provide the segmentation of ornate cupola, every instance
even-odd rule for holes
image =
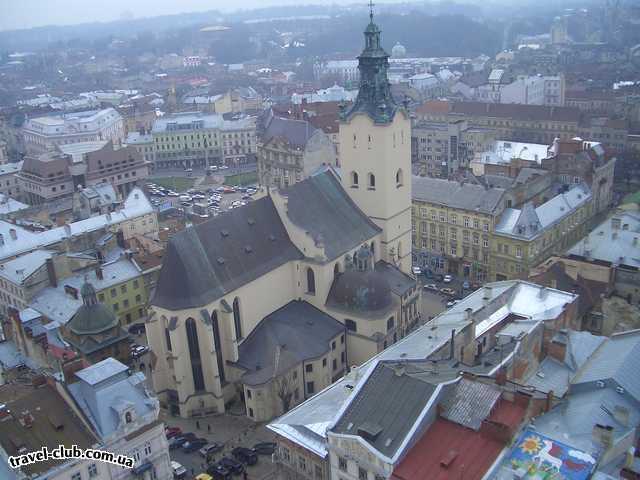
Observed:
[[[377,125],[391,123],[398,107],[392,96],[390,86],[387,75],[389,66],[388,62],[389,54],[382,48],[380,37],[381,32],[378,26],[373,22],[373,3],[370,1],[370,22],[364,31],[365,41],[365,47],[358,59],[359,63],[358,69],[360,74],[359,91],[357,98],[351,107],[342,113],[343,119],[347,119],[356,113],[361,112],[367,113]]]

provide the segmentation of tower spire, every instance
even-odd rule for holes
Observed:
[[[369,0],[370,18],[371,23],[373,23],[374,12],[374,8],[375,4],[374,5],[373,0]]]

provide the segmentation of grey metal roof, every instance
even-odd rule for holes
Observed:
[[[427,202],[449,207],[481,212],[481,213],[494,214],[499,209],[505,190],[501,188],[490,188],[486,189],[482,186],[469,183],[462,183],[448,180],[426,177],[412,176],[412,194],[413,200]]]
[[[305,301],[292,301],[264,318],[244,341],[239,345],[239,358],[237,364],[248,371],[240,379],[244,384],[255,385],[264,383],[275,377],[288,371],[293,367],[305,361],[318,358],[330,351],[332,339],[344,332],[344,325]]]
[[[350,198],[333,173],[328,170],[317,175],[313,176],[286,189],[282,193],[288,197],[288,216],[291,221],[306,231],[314,239],[317,244],[324,244],[325,253],[329,260],[334,259],[348,251],[370,240],[381,231],[359,208]]]
[[[141,424],[155,420],[157,416],[158,400],[149,393],[146,388],[144,375],[140,372],[130,375],[126,372],[127,367],[116,360],[109,358],[75,374],[82,380],[68,386],[71,394],[80,408],[89,420],[97,434],[102,438],[109,437],[120,427],[120,416],[125,408],[133,408],[137,417],[142,420]],[[92,369],[88,374],[87,369]]]
[[[262,140],[265,144],[276,138],[283,138],[290,146],[304,148],[311,137],[317,129],[308,121],[285,118],[269,115],[267,119],[264,131],[262,135]]]
[[[617,264],[640,268],[640,242],[636,239],[640,238],[640,213],[631,211],[619,212],[596,227],[583,239],[570,249],[567,254],[604,261]],[[619,221],[620,227],[614,227],[613,223]]]
[[[472,381],[462,378],[455,386],[447,391],[440,404],[441,408],[441,416],[446,419],[477,431],[480,427],[484,419],[488,417],[501,395],[500,389],[493,385]]]
[[[396,267],[388,263],[381,260],[375,264],[375,270],[385,275],[391,291],[397,295],[401,296],[405,294],[410,290],[416,286],[416,280],[403,272]]]
[[[368,378],[366,383],[358,392],[332,431],[338,433],[360,436],[377,450],[388,457],[393,457],[407,435],[412,429],[418,417],[428,403],[436,389],[434,385],[415,376],[399,373],[400,365],[387,362],[380,362]],[[370,431],[373,435],[365,433]]]
[[[10,281],[15,284],[19,285],[28,278],[36,271],[45,264],[46,260],[53,257],[54,251],[42,250],[36,250],[0,265],[0,276]]]
[[[590,360],[578,373],[572,383],[576,385],[604,380],[611,380],[624,389],[636,400],[640,402],[640,376],[637,371],[640,366],[640,330],[636,330],[618,334],[614,334],[595,351]]]
[[[270,197],[264,197],[241,208],[236,209],[178,233],[169,241],[152,304],[171,310],[177,310],[205,305],[246,284],[291,260],[304,257],[290,240]]]

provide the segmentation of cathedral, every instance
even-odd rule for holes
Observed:
[[[411,275],[411,148],[410,120],[406,109],[392,98],[387,76],[389,56],[381,46],[380,30],[372,18],[365,31],[365,47],[359,57],[360,87],[356,102],[340,111],[340,171],[329,167],[291,186],[280,189],[267,187],[260,199],[175,235],[169,242],[147,325],[147,336],[152,350],[153,384],[160,399],[173,413],[186,418],[223,412],[232,402],[242,402],[248,416],[257,421],[266,421],[292,408],[344,375],[351,366],[361,364],[414,329],[418,323],[419,286]]]

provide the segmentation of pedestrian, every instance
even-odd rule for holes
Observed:
[[[210,424],[207,424],[207,430],[210,434],[211,428]]]
[[[196,428],[199,429],[200,429],[200,425],[198,420],[196,420]]]

